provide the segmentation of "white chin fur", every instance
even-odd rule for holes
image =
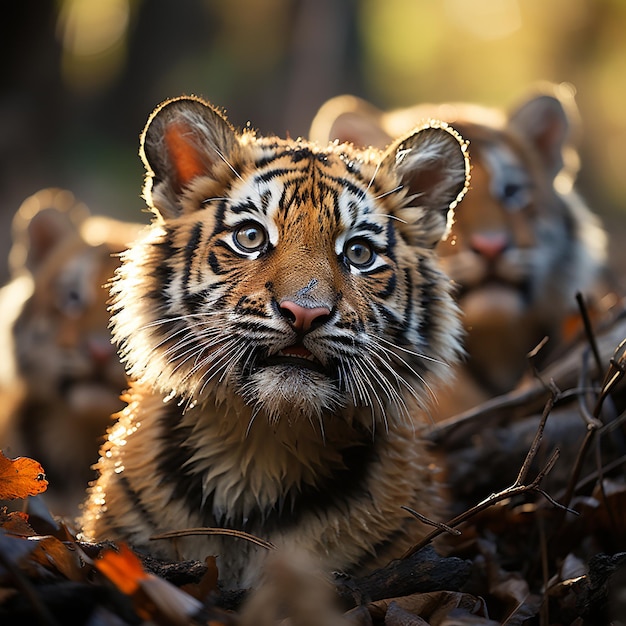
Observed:
[[[346,405],[346,398],[332,381],[322,374],[301,367],[280,365],[265,367],[253,373],[240,390],[246,402],[267,415],[267,419],[273,424],[285,419],[290,423],[300,419],[319,419],[324,413],[336,411]]]

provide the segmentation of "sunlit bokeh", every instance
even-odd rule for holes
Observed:
[[[622,111],[626,96],[626,3],[621,0],[235,0],[64,0],[46,4],[46,13],[29,11],[31,0],[9,5],[18,15],[6,17],[20,29],[6,45],[11,76],[0,100],[2,218],[5,224],[22,200],[44,186],[65,186],[100,212],[135,220],[142,204],[139,197],[142,169],[137,154],[139,132],[153,107],[166,97],[194,93],[205,97],[224,109],[236,127],[248,123],[262,131],[294,136],[306,135],[313,114],[326,99],[341,93],[355,93],[386,109],[424,102],[469,101],[510,108],[541,80],[569,84],[574,89],[582,123],[579,146],[581,158],[579,188],[593,207],[618,229],[626,220],[626,114]],[[4,228],[0,246],[8,247],[8,230]]]
[[[62,64],[63,76],[70,88],[81,91],[86,90],[103,89],[120,71],[125,60],[126,40],[130,17],[130,0],[108,0],[104,1],[86,0],[62,0],[58,20],[58,35],[61,40],[63,49]]]

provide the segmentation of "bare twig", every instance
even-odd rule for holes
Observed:
[[[579,404],[583,418],[587,424],[587,433],[578,452],[573,470],[570,476],[564,498],[565,505],[569,505],[579,481],[584,461],[589,450],[597,435],[606,428],[598,418],[604,401],[624,375],[626,368],[626,340],[617,346],[603,382],[601,390],[592,415],[582,400]],[[597,476],[601,478],[603,474],[600,458],[598,464]],[[580,371],[586,371],[586,355],[583,355],[583,366]],[[587,381],[580,380],[580,386],[585,388]]]
[[[597,417],[607,396],[612,393],[615,387],[622,379],[626,373],[626,339],[617,346],[614,352],[613,356],[610,360],[609,366],[604,378],[601,391],[598,397],[594,411],[594,415]]]
[[[567,508],[557,502],[544,491],[538,488],[538,481],[536,480],[527,485],[511,486],[497,493],[491,495],[470,509],[454,518],[445,524],[445,526],[453,529],[477,514],[501,501],[509,499],[515,496],[534,491],[546,497],[551,503],[560,508],[564,508],[568,511],[577,515],[577,512]],[[438,528],[404,553],[401,558],[405,559],[417,552],[427,545],[435,538],[446,531]],[[558,456],[558,452],[556,449],[548,464],[551,468]],[[547,465],[541,473],[542,478],[549,472]]]
[[[539,353],[548,342],[550,337],[545,336],[527,355],[527,359],[534,378],[543,386],[546,391],[550,391],[550,387],[546,384],[542,377],[541,378],[540,370],[536,363]]]
[[[188,536],[211,535],[220,535],[233,537],[243,539],[268,550],[273,550],[277,547],[270,542],[257,537],[243,531],[222,528],[202,527],[172,531],[163,533],[150,537],[151,540],[157,540],[177,538]]]
[[[582,293],[578,292],[576,298],[579,308],[585,331],[586,336],[593,354],[598,372],[602,371],[603,367],[597,343],[590,319],[587,306]]]
[[[433,520],[423,515],[411,508],[407,506],[402,506],[401,508],[407,511],[417,519],[425,524],[433,526],[440,529],[445,532],[451,534],[455,536],[460,536],[461,532],[449,526],[444,523]]]
[[[597,470],[586,476],[577,483],[575,490],[578,491],[592,483],[598,481],[602,475],[607,474],[620,467],[626,465],[626,455],[624,455],[602,467],[602,474]],[[556,495],[556,499],[560,501],[564,499],[565,495],[565,490]]]
[[[593,426],[588,426],[588,429],[584,439],[579,449],[569,481],[566,489],[564,498],[563,500],[566,506],[570,504],[583,467],[584,460],[597,432],[597,428]]]
[[[550,383],[551,394],[547,401],[543,411],[541,420],[530,448],[521,467],[515,482],[513,486],[519,486],[525,481],[531,465],[537,454],[543,435],[548,417],[559,395],[559,391],[554,382],[552,380]]]
[[[588,428],[599,428],[602,426],[602,422],[593,414],[588,409],[586,401],[586,394],[583,393],[578,396],[578,405],[580,413],[586,423]],[[589,375],[589,351],[584,351],[582,355],[578,383],[578,388],[585,388],[590,386]]]
[[[455,528],[475,515],[499,502],[518,495],[534,491],[545,497],[555,506],[576,514],[576,512],[558,503],[539,487],[540,483],[552,469],[559,455],[559,450],[555,449],[545,466],[539,472],[534,480],[527,485],[522,484],[525,480],[531,465],[537,454],[546,422],[552,407],[558,396],[558,389],[552,384],[552,394],[547,402],[536,434],[515,482],[510,486],[497,493],[491,495],[471,508],[457,516],[445,524],[434,524],[429,520],[424,520],[438,527],[403,554],[402,559],[408,558],[420,550],[438,536]]]

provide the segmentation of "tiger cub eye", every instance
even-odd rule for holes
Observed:
[[[240,249],[246,252],[251,252],[259,250],[265,246],[267,239],[267,233],[263,227],[254,223],[246,223],[238,228],[234,234],[234,242]]]
[[[374,261],[375,254],[370,243],[362,239],[348,241],[344,249],[344,254],[347,260],[353,265],[357,267],[366,267]]]

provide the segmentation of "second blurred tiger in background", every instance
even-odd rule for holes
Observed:
[[[421,104],[411,108],[384,112],[354,96],[339,96],[323,104],[311,125],[310,138],[321,143],[334,139],[362,146],[383,146],[412,127],[432,118],[442,119],[455,127],[468,140],[473,179],[465,201],[456,213],[450,236],[438,245],[444,269],[456,284],[456,295],[463,311],[467,356],[449,393],[439,394],[436,420],[463,412],[492,397],[512,390],[529,370],[527,354],[547,336],[549,341],[539,354],[538,364],[544,364],[577,330],[577,291],[586,295],[593,310],[607,306],[600,300],[609,290],[610,279],[607,268],[607,238],[599,220],[574,189],[579,162],[575,144],[578,116],[572,86],[544,84],[509,112],[469,103]]]
[[[1,391],[6,400],[0,425],[0,446],[11,454],[32,456],[42,464],[49,480],[49,489],[44,497],[54,513],[73,515],[92,476],[91,466],[97,459],[98,447],[111,420],[111,414],[124,406],[119,397],[126,386],[126,378],[109,331],[108,284],[119,264],[118,255],[139,231],[141,225],[90,215],[88,208],[66,190],[46,188],[27,198],[16,213],[13,222],[13,244],[8,261],[13,278],[0,292],[0,309],[3,313],[0,331],[3,353],[0,375]]]

